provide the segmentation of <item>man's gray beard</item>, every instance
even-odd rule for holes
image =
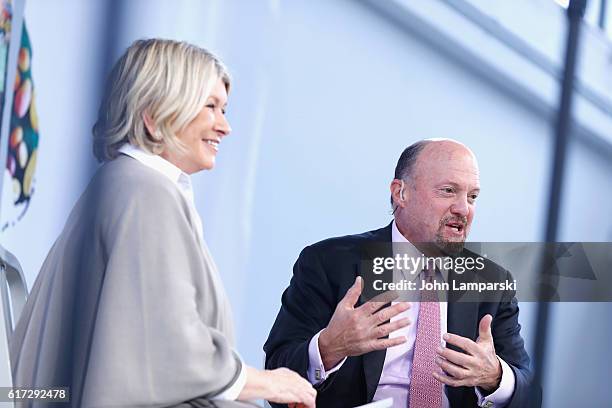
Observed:
[[[447,255],[458,255],[463,251],[465,242],[463,241],[453,242],[455,241],[445,241],[440,233],[436,233],[436,245],[441,251]]]

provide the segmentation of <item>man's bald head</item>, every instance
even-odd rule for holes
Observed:
[[[460,142],[447,138],[432,138],[428,139],[423,139],[416,142],[404,149],[396,165],[394,177],[396,179],[408,181],[413,177],[415,165],[420,154],[425,148],[428,145],[432,144],[436,151],[440,147],[450,148],[454,147],[458,149],[463,148],[473,156],[475,161],[475,156],[469,148]]]

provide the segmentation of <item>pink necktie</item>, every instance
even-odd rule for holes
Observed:
[[[411,374],[409,408],[440,408],[442,404],[443,385],[433,377],[432,372],[441,370],[435,363],[436,353],[435,349],[441,345],[440,322],[440,308],[436,291],[422,291],[417,324],[417,332]],[[426,282],[433,282],[435,269],[422,271]]]

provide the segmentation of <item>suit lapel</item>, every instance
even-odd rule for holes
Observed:
[[[375,351],[363,355],[363,367],[366,386],[366,394],[367,402],[371,402],[374,395],[380,379],[386,354],[386,350],[381,350]]]
[[[478,303],[473,297],[469,297],[470,301],[460,300],[463,294],[452,291],[448,299],[447,320],[447,331],[454,334],[475,340],[477,335]],[[475,276],[473,271],[467,271],[462,274],[458,274],[451,270],[449,276],[449,281],[452,286],[453,282],[475,282]]]
[[[447,332],[475,340],[477,333],[477,320],[478,304],[475,302],[448,302],[447,321]]]
[[[447,316],[447,332],[475,340],[477,335],[478,320],[478,302],[472,301],[459,301],[460,295],[450,296],[448,301]],[[464,387],[450,387],[446,386],[445,391],[449,400],[450,406],[460,406],[465,403],[466,395],[473,394],[473,389]],[[453,272],[454,278],[458,281],[465,281],[468,276],[459,276]],[[447,346],[456,351],[463,351],[450,344]]]
[[[367,402],[371,402],[374,395],[380,379],[386,354],[386,350],[380,350],[367,353],[362,356],[364,375],[366,386],[366,394]],[[375,243],[391,243],[391,223],[386,227],[372,232],[371,242]],[[390,251],[389,256],[393,256],[392,251]]]

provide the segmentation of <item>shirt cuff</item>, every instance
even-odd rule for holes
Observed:
[[[324,368],[319,348],[318,340],[322,330],[311,339],[308,349],[309,361],[307,373],[309,382],[313,385],[319,384],[326,380],[329,375],[339,370],[346,360],[346,357],[335,366],[327,371]]]
[[[236,400],[243,389],[246,383],[247,377],[246,366],[240,357],[238,356],[240,363],[240,371],[237,378],[231,386],[219,394],[211,398],[213,400]]]
[[[478,399],[478,406],[485,408],[501,408],[505,406],[509,403],[514,391],[516,381],[513,370],[510,367],[503,359],[497,356],[502,368],[502,377],[498,388],[492,393],[486,396],[483,395],[478,387],[475,387],[475,391]]]

